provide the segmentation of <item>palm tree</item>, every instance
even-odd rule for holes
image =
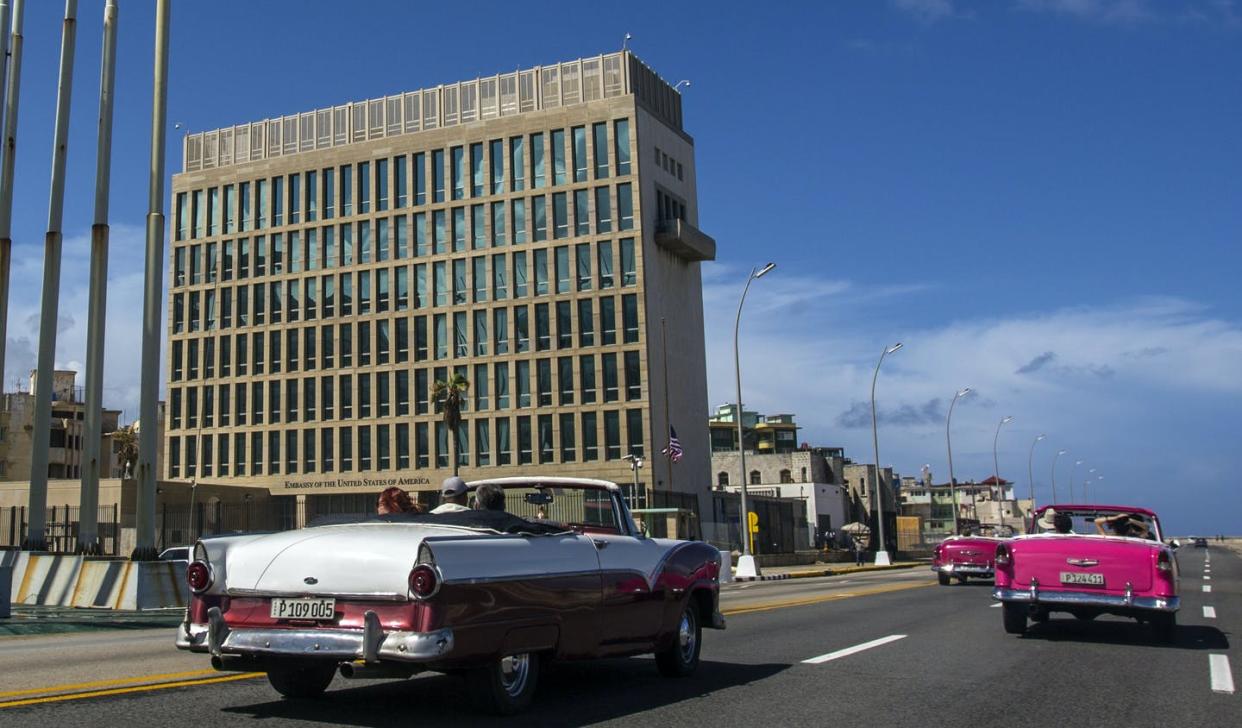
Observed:
[[[442,413],[442,418],[451,438],[451,461],[453,475],[457,476],[459,467],[458,458],[458,429],[461,423],[461,409],[470,385],[466,377],[459,373],[455,373],[449,381],[437,380],[432,384],[430,395]]]
[[[127,477],[131,472],[130,468],[132,464],[136,463],[138,455],[138,434],[132,425],[119,428],[112,433],[112,440],[121,461],[123,477]]]

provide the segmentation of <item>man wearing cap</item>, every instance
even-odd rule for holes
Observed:
[[[441,493],[442,503],[429,513],[438,514],[470,510],[467,505],[467,487],[465,481],[457,476],[452,476],[445,479],[442,484]]]

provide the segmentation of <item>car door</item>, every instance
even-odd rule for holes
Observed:
[[[653,588],[657,571],[668,549],[651,539],[638,536],[607,533],[593,533],[589,535],[597,550],[600,565],[603,596],[601,615],[601,647],[616,648],[651,642],[659,629],[665,595],[658,589]]]

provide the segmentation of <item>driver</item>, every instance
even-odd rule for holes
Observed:
[[[440,493],[443,502],[429,513],[434,514],[439,514],[471,510],[467,505],[467,486],[464,480],[457,476],[450,476],[443,481]]]

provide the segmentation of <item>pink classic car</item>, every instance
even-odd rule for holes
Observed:
[[[997,545],[994,598],[1002,603],[1005,631],[1014,634],[1024,634],[1029,620],[1044,622],[1051,612],[1066,612],[1081,620],[1090,620],[1103,613],[1133,618],[1151,625],[1160,639],[1172,640],[1180,601],[1178,594],[1178,566],[1173,551],[1177,543],[1163,544],[1159,520],[1152,511],[1139,507],[1094,505],[1052,505],[1039,509],[1029,525],[1029,533]]]
[[[1012,527],[984,525],[973,530],[969,535],[953,536],[947,538],[935,547],[931,569],[937,573],[940,585],[950,585],[951,579],[956,578],[960,583],[964,583],[970,578],[993,579],[993,561],[997,545],[1014,534]]]
[[[438,514],[398,514],[320,525],[279,533],[204,539],[195,545],[186,577],[193,595],[176,640],[177,648],[207,654],[216,670],[266,672],[272,687],[287,697],[306,698],[322,693],[336,675],[348,678],[406,678],[425,670],[460,673],[469,678],[473,700],[499,713],[517,712],[530,703],[544,662],[655,653],[655,666],[667,677],[687,676],[698,666],[703,628],[725,628],[717,603],[721,553],[703,542],[648,538],[636,528],[618,486],[604,481],[555,477],[517,478],[471,482],[470,491],[485,484],[503,488],[507,512],[475,510]]]

